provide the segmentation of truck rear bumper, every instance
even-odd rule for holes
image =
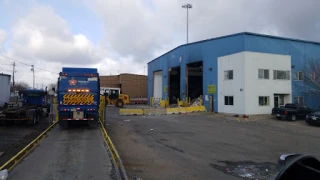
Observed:
[[[80,119],[72,118],[62,118],[62,120],[85,120],[83,121],[88,120],[94,120],[94,118],[78,118]]]
[[[288,116],[287,115],[279,114],[272,113],[271,115],[276,117],[279,118],[287,118]]]

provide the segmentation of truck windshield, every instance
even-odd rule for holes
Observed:
[[[286,104],[285,107],[286,108],[296,109],[297,107],[297,105],[293,104]]]

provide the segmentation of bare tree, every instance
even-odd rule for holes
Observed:
[[[15,85],[13,90],[13,85],[11,85],[10,90],[12,92],[14,91],[12,90],[18,91],[22,91],[31,87],[26,83],[24,82],[15,82]]]

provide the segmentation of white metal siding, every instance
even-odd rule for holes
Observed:
[[[246,114],[270,114],[271,110],[274,106],[274,94],[290,94],[290,99],[291,97],[291,76],[289,80],[273,80],[273,70],[281,70],[290,71],[291,75],[291,57],[287,55],[282,55],[263,53],[249,52],[245,52],[245,65],[247,70],[245,77],[246,81],[245,85],[246,103]],[[258,69],[269,69],[269,80],[265,79],[258,79]],[[269,106],[259,106],[258,96],[269,96]],[[291,102],[291,100],[286,98],[285,103]]]
[[[158,72],[154,72],[154,76],[153,91],[153,97],[156,99],[161,99],[162,97],[162,71],[156,71]]]
[[[291,75],[291,57],[286,55],[280,55],[264,53],[248,52],[242,52],[218,58],[218,97],[219,95],[218,104],[218,112],[242,114],[270,114],[271,110],[274,106],[274,94],[290,94],[289,96],[285,98],[285,103],[291,102],[291,84],[291,80],[273,80],[273,70],[281,70],[290,71]],[[258,79],[258,69],[269,69],[269,79]],[[269,106],[259,106],[259,96],[269,96]],[[224,96],[233,96],[234,102],[234,106],[224,105]],[[233,69],[233,80],[224,80],[224,71]]]
[[[0,73],[0,86],[1,84],[0,89],[0,107],[2,107],[7,101],[7,103],[9,102],[10,94],[10,88],[11,76],[5,75],[1,75]]]
[[[245,111],[243,91],[240,91],[240,89],[244,89],[244,63],[245,57],[243,53],[237,53],[228,56],[220,57],[218,59],[218,97],[218,112],[233,113],[241,113]],[[227,70],[233,70],[233,80],[224,80],[224,71],[226,71]],[[233,96],[234,105],[225,105],[224,98],[224,96]]]

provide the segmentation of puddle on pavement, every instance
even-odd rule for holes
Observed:
[[[219,161],[219,163],[222,163],[226,165],[210,164],[211,167],[221,171],[227,174],[245,179],[264,180],[273,180],[278,173],[277,164],[269,163],[268,162],[262,163],[257,163],[249,161],[239,162],[223,161]]]

